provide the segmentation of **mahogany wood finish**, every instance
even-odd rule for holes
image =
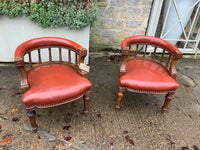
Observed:
[[[27,114],[30,120],[33,132],[37,132],[37,125],[35,119],[36,111],[35,113],[35,108],[43,108],[52,107],[70,102],[78,99],[83,97],[84,103],[84,113],[87,114],[88,112],[88,105],[90,97],[90,89],[92,85],[87,79],[87,72],[79,68],[79,64],[84,63],[84,60],[87,55],[87,50],[83,48],[78,44],[72,41],[66,39],[54,37],[44,37],[30,40],[23,43],[16,49],[15,54],[15,64],[19,71],[20,76],[20,80],[21,90],[23,94],[23,101],[26,106]],[[42,52],[46,50],[49,55],[49,60],[45,62],[42,58]],[[38,61],[33,61],[32,52],[38,52]],[[52,52],[54,49],[59,55],[59,60],[55,60]],[[25,62],[26,55],[28,55],[29,62]],[[47,87],[41,88],[42,85]],[[67,60],[63,60],[67,57]],[[76,60],[73,63],[72,60]],[[42,77],[43,74],[46,77]],[[45,79],[42,82],[41,79]],[[74,57],[74,59],[71,58]]]
[[[117,97],[116,112],[120,107],[120,103],[126,90],[133,92],[139,93],[154,94],[166,94],[165,99],[164,105],[162,107],[162,114],[166,111],[169,104],[171,100],[173,95],[175,94],[175,90],[178,88],[178,84],[175,80],[177,75],[176,66],[177,61],[182,57],[182,53],[175,46],[168,42],[156,37],[139,35],[137,36],[132,36],[127,38],[123,41],[121,46],[122,50],[122,59],[120,63],[119,72],[118,79],[119,77],[119,92],[117,93]],[[154,47],[150,58],[147,55],[147,49],[150,47]]]

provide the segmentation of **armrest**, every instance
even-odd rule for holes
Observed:
[[[87,78],[88,74],[88,72],[81,69],[80,66],[81,63],[84,63],[85,58],[87,55],[87,49],[83,48],[81,48],[80,47],[79,51],[78,55],[79,53],[78,67],[78,73],[82,76],[86,78]]]
[[[176,66],[177,61],[181,58],[182,58],[182,54],[183,55],[181,51],[180,52],[179,50],[175,52],[172,59],[169,70],[170,73],[172,78],[176,79],[177,75]]]
[[[126,74],[126,65],[127,59],[130,54],[130,50],[127,48],[122,48],[122,57],[119,67],[119,73],[118,77],[120,78],[122,76]]]
[[[24,60],[21,58],[15,58],[15,64],[19,71],[20,75],[20,84],[22,93],[24,93],[29,89],[29,85],[27,79],[27,73],[24,66]]]

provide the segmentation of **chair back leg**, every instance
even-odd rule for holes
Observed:
[[[165,97],[165,101],[163,106],[162,107],[162,113],[164,113],[167,109],[168,105],[172,99],[172,97],[175,93],[175,91],[171,91],[173,92],[169,92]]]
[[[121,105],[120,104],[122,99],[124,95],[123,92],[126,90],[122,87],[119,87],[119,92],[117,94],[117,101],[115,109],[117,111],[120,109]]]
[[[32,128],[32,129],[33,132],[37,132],[37,127],[39,126],[37,126],[35,118],[36,114],[35,110],[33,110],[27,109],[27,115],[29,118]]]
[[[87,91],[87,93],[86,91],[83,97],[84,103],[84,114],[88,114],[89,110],[88,112],[88,106],[90,98],[90,95],[91,91]]]

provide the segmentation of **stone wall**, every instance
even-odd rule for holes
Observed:
[[[91,28],[90,39],[90,49],[95,50],[93,51],[108,49],[110,48],[115,49],[120,49],[120,46],[123,39],[129,36],[134,35],[140,35],[138,34],[144,35],[146,31],[148,21],[152,3],[152,0],[96,0],[98,1],[99,11],[99,15],[98,19],[97,26]]]

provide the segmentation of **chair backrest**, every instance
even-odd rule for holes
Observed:
[[[176,58],[180,58],[182,57],[182,53],[180,52],[178,48],[175,47],[175,46],[168,42],[159,38],[150,36],[139,35],[137,36],[133,36],[129,37],[124,40],[123,41],[121,45],[122,49],[127,50],[127,51],[130,55],[131,56],[136,57],[140,57],[150,59],[164,66],[169,69],[171,62]],[[147,55],[147,50],[150,50],[151,56],[149,55]]]
[[[42,65],[54,63],[62,63],[64,64],[77,66],[78,65],[82,62],[83,64],[84,59],[87,54],[87,50],[83,48],[83,47],[76,43],[67,39],[60,38],[56,37],[44,37],[40,38],[36,38],[25,42],[18,46],[15,52],[15,62],[22,61],[22,62],[26,62],[26,67],[30,68],[34,68],[39,66]],[[35,55],[34,56],[34,57],[31,56]]]

